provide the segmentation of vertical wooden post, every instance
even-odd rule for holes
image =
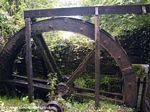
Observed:
[[[33,88],[34,90],[33,85],[33,73],[32,60],[32,56],[31,41],[31,19],[30,18],[26,18],[25,21],[25,27],[26,25],[25,30],[25,35],[26,49],[26,68],[28,80],[28,90],[29,102],[32,102],[33,100],[33,90],[34,92]]]
[[[100,91],[99,93],[100,81],[100,40],[99,36],[100,38],[99,25],[99,18],[98,11],[98,7],[95,7],[95,105],[96,109],[99,107],[100,95],[99,96]]]
[[[143,112],[149,112],[150,110],[150,63],[149,66],[149,70],[147,80],[146,84],[147,82],[146,86],[146,90],[144,98],[143,106],[143,110],[142,108]]]

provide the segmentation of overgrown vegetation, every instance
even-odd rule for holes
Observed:
[[[145,71],[144,67],[143,67],[140,65],[133,65],[133,69],[135,73],[137,76],[137,77],[142,78],[148,75],[147,74]]]
[[[116,15],[101,15],[100,18],[101,28],[105,29],[107,31],[115,36],[118,35],[122,34],[123,32],[128,30],[132,31],[134,29],[144,26],[150,26],[150,16],[149,14],[145,16],[146,15],[137,15],[131,14],[121,15],[117,14],[119,15],[114,14]],[[125,5],[146,4],[150,3],[150,0],[81,0],[81,4],[84,6],[97,6],[114,5]],[[83,18],[89,21],[93,21],[92,17],[85,17]]]
[[[57,100],[62,106],[63,104],[64,110],[66,112],[134,112],[134,110],[130,108],[128,108],[124,106],[119,106],[106,101],[101,102],[100,107],[98,110],[95,110],[94,105],[94,101],[90,101],[90,100],[86,102],[82,103],[74,101],[73,102],[70,100],[67,101],[62,99],[63,98],[57,98]],[[3,112],[37,112],[39,110],[43,109],[43,107],[41,107],[45,105],[45,103],[41,102],[40,106],[36,101],[34,103],[30,104],[29,103],[27,99],[27,97],[24,97],[20,99],[16,98],[10,98],[4,97],[0,97],[0,111]]]
[[[57,3],[57,0],[0,0],[0,40],[4,39],[4,43],[7,42],[8,37],[10,37],[16,32],[21,29],[24,25],[24,19],[23,14],[24,14],[23,12],[24,10],[42,8],[50,8],[54,7]],[[1,40],[0,42],[1,44]]]
[[[146,63],[150,63],[150,51],[149,53],[150,45],[149,39],[150,14],[146,15],[102,15],[100,19],[101,27],[109,32],[114,35],[120,38],[122,45],[127,52],[128,56],[135,56],[133,55],[139,56],[142,61]],[[60,69],[61,69],[61,74],[66,75],[70,75],[73,70],[75,70],[80,62],[84,59],[84,57],[93,47],[94,42],[89,39],[85,38],[84,36],[71,34],[67,33],[57,32],[53,31],[53,32],[44,34],[45,39],[47,44],[49,48],[52,52]],[[28,9],[47,8],[52,8],[56,6],[58,0],[0,0],[0,52],[3,45],[7,42],[8,38],[24,26],[23,11]],[[101,102],[101,107],[96,111],[94,108],[94,101],[86,101],[83,103],[75,101],[70,99],[66,101],[60,98],[56,99],[62,104],[66,112],[109,112],[133,112],[133,110],[129,108],[123,106],[119,106],[106,101]],[[26,97],[20,99],[18,98],[14,98],[0,97],[0,111],[9,112],[15,112],[20,111],[18,107],[26,105],[37,108],[36,103],[29,104]],[[109,5],[118,5],[137,4],[150,3],[150,0],[89,0],[80,0],[82,6]],[[95,83],[93,77],[94,75],[91,69],[90,73],[84,72],[82,76],[75,81],[75,84],[80,86],[85,87],[93,88]],[[111,82],[115,79],[110,78],[107,73],[102,75],[105,75],[101,81],[101,85],[103,85],[103,90],[110,91]],[[102,50],[102,57],[101,61],[107,65],[117,66],[114,62],[107,53],[107,52]],[[51,89],[50,94],[50,100],[52,100],[55,93],[54,92],[55,86],[57,79],[53,73],[49,75]],[[144,69],[138,66],[134,66],[134,70],[139,77],[141,77],[145,75]],[[91,22],[94,22],[92,17],[84,17],[81,18]],[[37,109],[25,109],[21,111],[37,112]],[[118,72],[112,75],[116,75],[120,77]],[[11,106],[16,108],[14,110],[10,109]],[[20,59],[18,62],[21,63]],[[34,54],[33,58],[36,56]],[[23,59],[24,57],[19,58]]]
[[[135,63],[150,63],[150,50],[149,52],[150,46],[150,27],[142,26],[144,27],[135,28],[137,29],[127,31],[125,32],[121,35],[119,37],[122,47],[124,48],[127,53],[132,59],[131,61]]]
[[[57,78],[57,74],[55,73],[52,74],[52,73],[48,75],[49,80],[50,90],[48,96],[50,100],[54,100],[55,92],[55,88],[56,90],[55,86],[56,87]]]

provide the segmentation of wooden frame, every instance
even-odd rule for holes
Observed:
[[[30,18],[26,18],[25,21],[25,26],[26,24],[25,31],[25,35],[26,39],[25,37],[26,43],[26,68],[28,79],[28,93],[29,95],[28,94],[29,98],[29,102],[32,102],[33,100],[34,91],[33,84],[33,73],[32,60],[32,56],[31,41],[31,19]]]
[[[37,18],[55,16],[74,16],[78,15],[83,16],[95,15],[95,45],[95,77],[96,81],[95,86],[95,106],[98,107],[99,105],[99,89],[100,71],[100,61],[99,63],[100,57],[100,47],[99,43],[101,43],[100,40],[99,24],[99,19],[98,15],[105,14],[145,14],[150,13],[150,6],[149,4],[147,5],[135,5],[117,6],[105,6],[87,7],[83,7],[65,8],[50,9],[36,10],[29,10],[24,12],[24,16],[26,23],[25,35],[26,37],[26,63],[28,78],[28,84],[29,96],[29,100],[32,101],[33,91],[33,83],[32,79],[33,74],[32,67],[32,60],[31,43],[31,39],[30,41],[32,29],[31,28],[31,19],[29,18]],[[125,68],[122,70],[123,74],[125,74],[124,78],[124,82],[128,82],[127,81],[131,82],[131,79],[134,79],[134,75],[128,76],[128,74],[132,73],[132,69],[129,64],[129,67]],[[54,70],[54,69],[49,62],[50,61],[48,56],[45,53],[45,51],[43,51],[43,47],[40,44],[38,40],[39,39],[34,38],[34,39],[39,45],[43,54],[46,58],[46,60],[49,60],[47,64],[48,68],[51,68],[53,72]],[[130,97],[133,95],[127,95],[127,91],[126,90],[124,96],[128,96],[129,97],[124,97],[125,103],[130,102]],[[136,86],[135,85],[131,85],[131,83],[125,85],[125,88],[128,88],[128,91],[132,86]],[[135,101],[134,101],[129,104],[130,105],[135,105]],[[120,60],[120,57],[118,57],[118,60]]]
[[[141,14],[150,13],[150,6],[148,3],[147,5],[143,4],[144,5],[127,5],[111,6],[101,6],[85,7],[80,7],[64,8],[49,9],[35,10],[28,10],[24,12],[24,17],[27,18],[39,18],[43,17],[58,16],[86,16],[95,15],[95,7],[98,7],[99,15],[104,14]]]

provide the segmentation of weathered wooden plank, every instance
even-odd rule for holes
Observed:
[[[140,107],[140,111],[143,111],[144,98],[145,97],[146,89],[146,77],[144,77],[143,81],[141,81],[142,86],[143,85],[142,89],[141,100]]]
[[[95,107],[98,108],[99,107],[99,103],[100,101],[99,96],[100,82],[100,39],[99,24],[99,17],[98,13],[99,15],[98,8],[97,6],[95,9]]]
[[[93,93],[95,92],[95,90],[90,88],[84,88],[75,86],[74,88],[76,91],[80,91],[84,92]],[[121,93],[117,93],[104,91],[100,91],[100,94],[105,94],[114,96],[118,96],[122,97],[123,95]]]
[[[123,80],[123,87],[122,85],[123,89],[123,100],[127,106],[134,107],[132,108],[136,107],[137,99],[137,89],[136,76],[134,72],[133,71],[132,67],[127,67],[129,68],[125,68],[122,70],[123,78],[122,76]]]
[[[31,19],[30,18],[26,18],[25,21],[25,27],[26,25],[25,30],[25,34],[26,48],[26,67],[28,79],[28,90],[29,98],[29,102],[32,102],[33,100],[34,93],[33,90],[34,92],[33,83],[32,77],[33,79],[33,73],[32,60],[32,56],[31,41]]]
[[[94,95],[90,95],[78,93],[74,93],[74,97],[75,96],[83,98],[86,98],[94,100],[95,99]],[[121,100],[114,99],[110,98],[107,98],[103,96],[98,97],[102,100],[108,100],[112,102],[114,102],[119,104],[123,104],[125,103]]]
[[[6,80],[5,82],[12,85],[16,85],[25,87],[28,86],[28,82],[23,80],[13,79],[15,80]],[[50,89],[49,85],[42,84],[38,83],[39,84],[35,83],[33,85],[34,88],[43,90],[48,92]]]
[[[46,80],[37,78],[33,78],[33,82],[37,82],[46,84],[50,81]],[[24,76],[16,75],[11,75],[16,79],[20,79],[27,80],[28,77]]]
[[[147,84],[146,87],[147,85],[145,95],[144,97],[143,108],[143,110],[145,112],[149,112],[150,108],[150,63],[149,65],[149,71],[147,80]]]
[[[41,55],[42,56],[44,61],[46,65],[47,70],[50,71],[51,70],[54,74],[55,72],[55,71],[48,57],[42,44],[39,38],[33,36],[33,39],[35,43],[40,51]]]
[[[85,16],[94,15],[95,13],[95,7],[93,6],[91,7],[80,7],[64,8],[47,9],[37,10],[28,10],[24,12],[24,17],[27,18],[38,18],[42,17],[57,16],[78,16],[76,15]],[[150,6],[149,4],[147,5],[128,5],[112,6],[95,6],[98,7],[99,13],[100,14],[137,14],[150,13]]]
[[[42,53],[43,51],[42,55],[42,57],[44,52],[44,56],[43,58],[48,58],[50,62],[50,64],[51,64],[53,68],[52,68],[59,77],[60,80],[62,77],[60,73],[60,71],[57,66],[56,62],[51,52],[46,44],[46,43],[42,34],[39,34],[34,37],[35,38],[39,38],[34,40],[38,43],[37,44],[40,48],[40,50],[43,50]],[[36,23],[34,22],[38,21],[34,18],[31,19],[32,23]],[[46,66],[48,66],[50,67],[46,67],[48,68],[51,67],[49,65],[49,62],[45,62]],[[45,57],[46,54],[48,56]],[[43,47],[40,47],[41,46]]]
[[[43,34],[40,34],[36,36],[39,38],[39,39],[45,51],[45,52],[47,55],[52,65],[54,70],[57,74],[58,76],[62,78],[61,73],[60,75],[60,71],[53,56],[51,52],[46,44],[46,43],[42,35]]]

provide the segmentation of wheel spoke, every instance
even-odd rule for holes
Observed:
[[[50,61],[53,66],[53,68],[58,75],[60,75],[60,71],[53,56],[51,52],[46,44],[46,43],[41,33],[40,35],[39,33],[38,37],[41,42],[41,44],[42,44],[45,51]]]
[[[94,48],[84,59],[79,65],[77,69],[71,74],[71,76],[67,82],[68,87],[69,86],[72,85],[73,81],[84,71],[84,69],[87,65],[91,57],[93,57],[95,50]]]
[[[54,74],[55,72],[55,71],[48,57],[42,44],[39,38],[38,39],[38,34],[37,37],[33,37],[33,39],[35,43],[40,51],[41,55],[42,56],[44,61],[46,65],[46,67],[49,73],[50,69]]]

